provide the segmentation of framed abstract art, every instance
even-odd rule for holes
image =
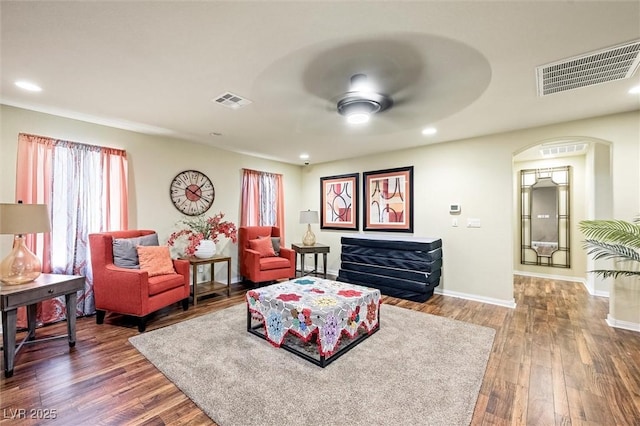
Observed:
[[[321,229],[352,230],[358,230],[359,224],[358,194],[359,188],[359,173],[323,177],[320,178],[321,186],[321,216],[320,225]]]
[[[373,231],[413,232],[413,166],[400,168],[363,172],[363,181],[364,231]]]

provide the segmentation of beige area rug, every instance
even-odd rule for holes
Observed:
[[[492,346],[495,333],[493,329],[383,304],[381,308],[381,329],[323,369],[246,331],[246,305],[242,304],[167,327],[135,336],[129,339],[133,345],[219,425],[405,425],[468,425],[471,419]]]

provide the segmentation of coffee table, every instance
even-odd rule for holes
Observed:
[[[371,335],[379,330],[381,294],[379,290],[361,286],[319,278],[304,277],[248,291],[246,295],[247,305],[247,331],[266,340],[276,347],[280,347],[301,357],[323,368]]]

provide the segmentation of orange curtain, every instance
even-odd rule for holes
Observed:
[[[127,188],[128,184],[126,151],[66,141],[20,133],[18,140],[18,152],[16,178],[16,199],[28,203],[44,204],[48,206],[52,229],[50,233],[33,236],[26,243],[42,260],[43,272],[48,273],[81,275],[86,277],[85,290],[78,294],[77,315],[94,314],[95,308],[88,250],[88,234],[115,229],[126,229],[128,224]],[[64,301],[62,297],[45,301],[38,306],[37,321],[44,324],[65,319]],[[26,325],[24,310],[18,312],[18,326]]]
[[[51,215],[52,174],[51,169],[55,140],[31,135],[19,134],[16,181],[16,201],[20,200],[26,204],[46,204],[49,209],[49,218]],[[51,233],[43,234],[29,234],[26,238],[26,244],[42,261],[43,272],[48,273],[52,272],[51,263]]]
[[[283,176],[278,173],[275,177],[276,192],[278,195],[276,201],[276,226],[278,226],[280,230],[280,234],[281,242],[284,246],[285,242],[285,227],[284,204],[284,195]]]
[[[243,169],[242,189],[241,214],[240,226],[258,226],[260,222],[259,193],[259,184],[260,180],[259,176],[260,172],[252,170]]]
[[[247,169],[243,169],[241,208],[241,217],[240,226],[276,226],[280,228],[280,233],[282,244],[284,244],[284,229],[285,225],[284,218],[284,194],[283,177],[281,174],[277,174]]]

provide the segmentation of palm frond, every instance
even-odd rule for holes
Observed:
[[[640,271],[613,270],[593,270],[589,273],[593,273],[604,278],[608,278],[610,277],[615,279],[616,278],[624,276],[631,277],[640,277]]]
[[[632,223],[620,220],[600,220],[580,221],[579,228],[586,237],[583,247],[589,251],[586,252],[596,260],[601,259],[611,259],[621,262],[636,262],[640,263],[640,215],[638,215]],[[631,277],[640,277],[640,271],[631,263],[633,271],[628,268],[616,270],[607,270],[601,269],[599,270],[589,271],[605,278],[616,278],[624,276]]]
[[[588,250],[588,255],[593,255],[595,260],[602,259],[607,259],[628,260],[640,262],[640,253],[634,249],[620,244],[611,244],[591,239],[589,239],[584,242],[584,248]]]
[[[587,239],[597,240],[614,244],[619,244],[638,249],[640,249],[640,220],[636,223],[632,223],[620,220],[592,220],[590,221],[581,221],[579,224],[580,231],[584,234]]]

